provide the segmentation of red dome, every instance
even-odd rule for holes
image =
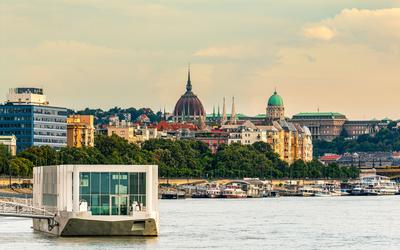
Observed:
[[[197,96],[190,91],[191,92],[187,92],[183,95],[181,97],[178,101],[175,106],[174,112],[174,116],[179,117],[194,117],[203,116],[205,115],[205,111],[203,106],[201,102]]]
[[[178,119],[184,118],[182,119],[192,118],[190,119],[196,118],[200,116],[205,116],[205,111],[203,106],[200,100],[192,91],[192,87],[190,77],[190,70],[188,73],[188,79],[186,87],[186,93],[180,97],[180,98],[176,104],[175,107],[173,114]]]

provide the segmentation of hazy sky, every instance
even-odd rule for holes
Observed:
[[[187,65],[191,61],[193,90],[202,101],[207,111],[211,114],[213,105],[221,104],[223,97],[235,96],[238,112],[249,114],[265,113],[266,101],[276,87],[283,98],[288,116],[304,111],[332,111],[341,112],[353,119],[384,118],[400,118],[400,1],[376,0],[365,1],[355,0],[269,0],[167,0],[163,1],[57,0],[0,0],[0,96],[4,99],[8,89],[17,86],[32,85],[44,87],[51,104],[70,108],[149,107],[158,110],[165,107],[170,112],[185,89]]]

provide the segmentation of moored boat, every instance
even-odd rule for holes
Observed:
[[[227,186],[222,192],[222,197],[225,198],[247,198],[247,196],[246,192],[239,188],[234,187],[230,186]]]

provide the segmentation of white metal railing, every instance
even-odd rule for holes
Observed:
[[[40,216],[44,218],[54,218],[55,214],[49,212],[41,208],[33,207],[31,203],[29,204],[18,203],[14,202],[4,201],[0,201],[0,215],[5,216],[26,217],[38,217]]]

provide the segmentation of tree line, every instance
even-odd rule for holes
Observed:
[[[155,112],[149,108],[143,108],[137,109],[132,107],[124,109],[119,107],[115,107],[108,110],[86,108],[86,109],[75,111],[71,109],[68,109],[68,115],[78,114],[81,115],[94,115],[94,121],[95,125],[108,124],[110,116],[117,116],[121,120],[127,120],[127,116],[129,114],[131,119],[127,121],[135,122],[140,115],[145,114],[150,120],[150,122],[155,123],[160,121],[163,115],[161,111]]]
[[[388,128],[383,129],[379,131],[373,135],[368,134],[359,136],[355,139],[348,138],[348,135],[344,132],[340,133],[342,134],[336,138],[331,142],[320,140],[313,141],[313,148],[315,156],[320,156],[326,153],[331,153],[342,154],[346,152],[375,152],[382,151],[380,152],[400,151],[400,130],[396,127],[394,122],[388,124]]]
[[[4,146],[0,147],[0,174],[20,176],[32,176],[32,170],[34,166],[40,166],[64,164],[155,164],[159,166],[159,176],[166,178],[239,178],[249,177],[270,178],[340,178],[345,179],[358,177],[358,169],[354,167],[339,167],[335,164],[326,166],[316,160],[305,162],[298,160],[290,165],[280,159],[267,143],[259,142],[252,145],[242,145],[238,144],[222,145],[214,155],[205,143],[192,140],[180,140],[176,141],[163,139],[155,139],[144,142],[141,147],[115,135],[110,137],[103,135],[97,135],[95,142],[95,147],[72,148],[68,147],[57,150],[47,146],[32,147],[18,153],[16,157],[11,157]]]

